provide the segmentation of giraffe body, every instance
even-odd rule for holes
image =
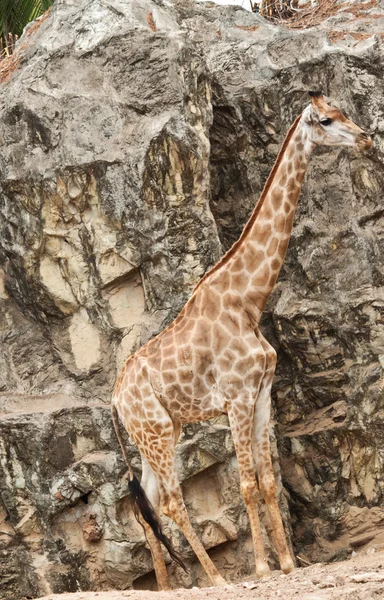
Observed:
[[[256,572],[261,577],[269,572],[262,540],[258,512],[259,486],[267,505],[277,551],[282,569],[287,572],[293,569],[278,505],[269,443],[270,395],[277,353],[262,335],[258,327],[262,312],[280,271],[288,245],[301,186],[311,153],[316,144],[356,146],[360,148],[371,146],[370,138],[336,109],[326,104],[322,96],[318,93],[289,131],[260,198],[240,238],[218,264],[201,279],[189,300],[175,321],[128,359],[116,385],[112,403],[132,440],[139,447],[143,462],[142,485],[153,507],[170,517],[177,523],[192,546],[213,584],[219,585],[224,583],[191,526],[183,500],[175,466],[175,446],[183,424],[206,420],[224,413],[228,414],[239,466],[241,490],[250,520],[255,552]],[[144,523],[154,562],[159,588],[166,590],[168,583],[165,564],[160,545],[148,524]],[[325,130],[333,121],[339,126]],[[258,484],[255,475],[255,466],[258,474]]]

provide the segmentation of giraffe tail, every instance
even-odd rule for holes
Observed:
[[[154,509],[146,495],[138,480],[134,475],[133,479],[128,482],[128,487],[133,500],[133,507],[135,516],[138,522],[141,524],[140,517],[141,516],[151,528],[155,536],[164,546],[167,550],[171,558],[187,572],[187,569],[182,559],[173,547],[169,539],[164,533],[158,517]]]
[[[120,431],[118,412],[114,404],[112,404],[112,418],[115,430],[122,452],[125,461],[129,470],[129,475],[128,488],[132,498],[133,510],[137,521],[143,526],[140,515],[151,528],[155,536],[164,546],[167,550],[171,558],[187,572],[187,569],[182,559],[173,547],[169,539],[164,533],[159,519],[143,488],[133,472]]]
[[[134,474],[129,460],[124,442],[120,431],[119,418],[116,406],[112,403],[111,407],[112,415],[112,419],[116,435],[119,442],[124,459],[128,467],[129,471],[129,478],[131,482],[134,478]]]

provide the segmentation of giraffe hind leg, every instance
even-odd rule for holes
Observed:
[[[162,421],[164,409],[153,394],[149,394],[139,402],[132,402],[124,404],[124,410],[119,411],[120,418],[131,439],[139,448],[143,462],[143,469],[142,486],[136,478],[132,478],[129,484],[134,512],[137,519],[144,529],[152,555],[159,589],[169,589],[168,577],[160,542],[167,548],[172,558],[185,569],[184,562],[173,548],[169,539],[165,536],[157,511],[159,507],[159,491],[155,476],[148,460],[147,462],[145,448],[148,452],[148,441],[156,437],[157,428],[163,429]],[[171,433],[174,428],[171,421]]]
[[[161,543],[155,535],[150,525],[143,519],[143,526],[145,530],[146,537],[151,553],[156,576],[157,583],[159,591],[165,591],[170,589],[169,581]],[[145,457],[141,454],[142,462],[142,474],[141,485],[158,519],[160,504],[160,496],[158,486],[153,472],[148,462]]]
[[[172,559],[176,562],[186,571],[187,571],[186,567],[182,559],[174,549],[170,541],[163,531],[162,524],[153,507],[149,501],[140,483],[135,476],[131,481],[128,482],[129,491],[130,491],[134,507],[135,516],[140,523],[144,520],[151,530],[157,540],[163,544],[168,551]],[[144,525],[144,528],[147,532],[147,528]]]
[[[151,527],[144,521],[143,525],[145,532],[146,537],[150,550],[152,558],[154,568],[156,576],[158,591],[166,591],[171,589],[169,582],[168,575],[165,563],[162,547],[160,541],[156,537]]]
[[[159,592],[171,589],[169,583],[168,575],[161,544],[159,540],[155,535],[150,525],[144,521],[143,524],[151,553],[155,570],[157,583]],[[146,495],[156,514],[157,519],[160,523],[159,515],[160,509],[160,494],[158,485],[153,471],[148,461],[141,452],[142,468],[142,474],[141,485]],[[181,431],[181,425],[174,423],[174,439],[176,443]],[[184,564],[180,565],[186,570]]]
[[[200,562],[211,582],[215,586],[221,586],[226,585],[226,581],[219,573],[194,530],[190,522],[187,510],[185,506],[176,470],[174,458],[174,448],[169,448],[168,457],[166,453],[164,457],[167,461],[167,465],[172,464],[171,468],[168,467],[166,473],[162,470],[159,482],[161,496],[162,512],[175,522],[186,538]]]
[[[140,418],[142,435],[147,433],[146,442],[135,440],[152,469],[157,481],[160,493],[162,512],[177,524],[191,546],[213,585],[226,585],[224,578],[220,575],[192,527],[188,515],[183,499],[176,468],[175,459],[175,446],[180,430],[180,424],[173,422],[168,413],[158,400],[154,396],[150,403],[151,413],[156,412],[156,428],[151,426],[151,422],[146,419],[146,423],[137,413],[138,407],[135,407],[135,415],[136,419]],[[145,411],[145,399],[141,406],[141,410]],[[135,439],[133,431],[132,439]]]
[[[220,575],[196,534],[191,526],[186,508],[184,503],[176,469],[175,458],[175,444],[180,429],[178,424],[174,424],[169,414],[153,393],[149,393],[145,395],[141,394],[140,402],[133,402],[125,406],[123,422],[131,437],[147,460],[152,469],[157,481],[160,492],[162,510],[165,515],[173,519],[187,539],[207,574],[213,585],[226,585],[224,578]]]

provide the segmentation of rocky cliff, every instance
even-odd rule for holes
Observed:
[[[0,598],[13,600],[64,591],[155,586],[150,555],[130,507],[124,465],[112,429],[108,404],[115,379],[126,357],[173,319],[202,275],[236,239],[252,209],[290,124],[305,106],[307,89],[323,89],[363,128],[376,134],[372,154],[362,157],[345,150],[317,150],[307,173],[288,256],[263,322],[263,330],[279,352],[279,361],[274,386],[275,426],[272,433],[277,476],[282,478],[281,504],[295,553],[304,562],[342,557],[358,547],[384,539],[383,481],[384,425],[384,294],[383,125],[384,9],[373,1],[363,6],[353,3],[314,29],[298,31],[275,26],[240,8],[143,0],[57,0],[51,14],[28,27],[13,58],[0,64],[0,463]],[[226,419],[185,428],[179,450],[179,464],[184,493],[193,522],[222,573],[230,580],[253,572],[253,558],[247,517],[240,496],[234,453]],[[170,565],[174,585],[202,584],[206,581],[182,537],[169,525],[191,567],[188,575]],[[140,469],[137,453],[126,441],[136,470]]]

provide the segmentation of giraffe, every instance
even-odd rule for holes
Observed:
[[[128,358],[115,386],[112,401],[112,419],[129,471],[129,486],[137,516],[144,528],[152,556],[159,590],[170,589],[161,543],[169,550],[172,558],[182,566],[182,561],[163,532],[158,514],[160,510],[177,524],[190,544],[213,585],[225,585],[225,581],[212,562],[191,525],[183,499],[175,464],[175,447],[183,424],[206,420],[224,413],[228,415],[238,463],[241,491],[249,517],[254,547],[256,574],[260,577],[270,574],[262,539],[258,510],[259,494],[263,495],[270,518],[275,546],[282,571],[286,574],[295,568],[288,547],[278,504],[270,450],[269,431],[272,381],[276,363],[276,352],[260,332],[259,323],[263,310],[281,269],[288,245],[301,186],[312,150],[319,144],[330,146],[348,146],[363,150],[372,146],[371,138],[325,99],[321,92],[310,92],[311,102],[297,118],[288,132],[260,197],[239,239],[215,266],[205,274],[195,287],[191,297],[173,323]],[[138,446],[142,460],[141,485],[133,474],[119,429],[119,420],[123,423],[132,441]]]

